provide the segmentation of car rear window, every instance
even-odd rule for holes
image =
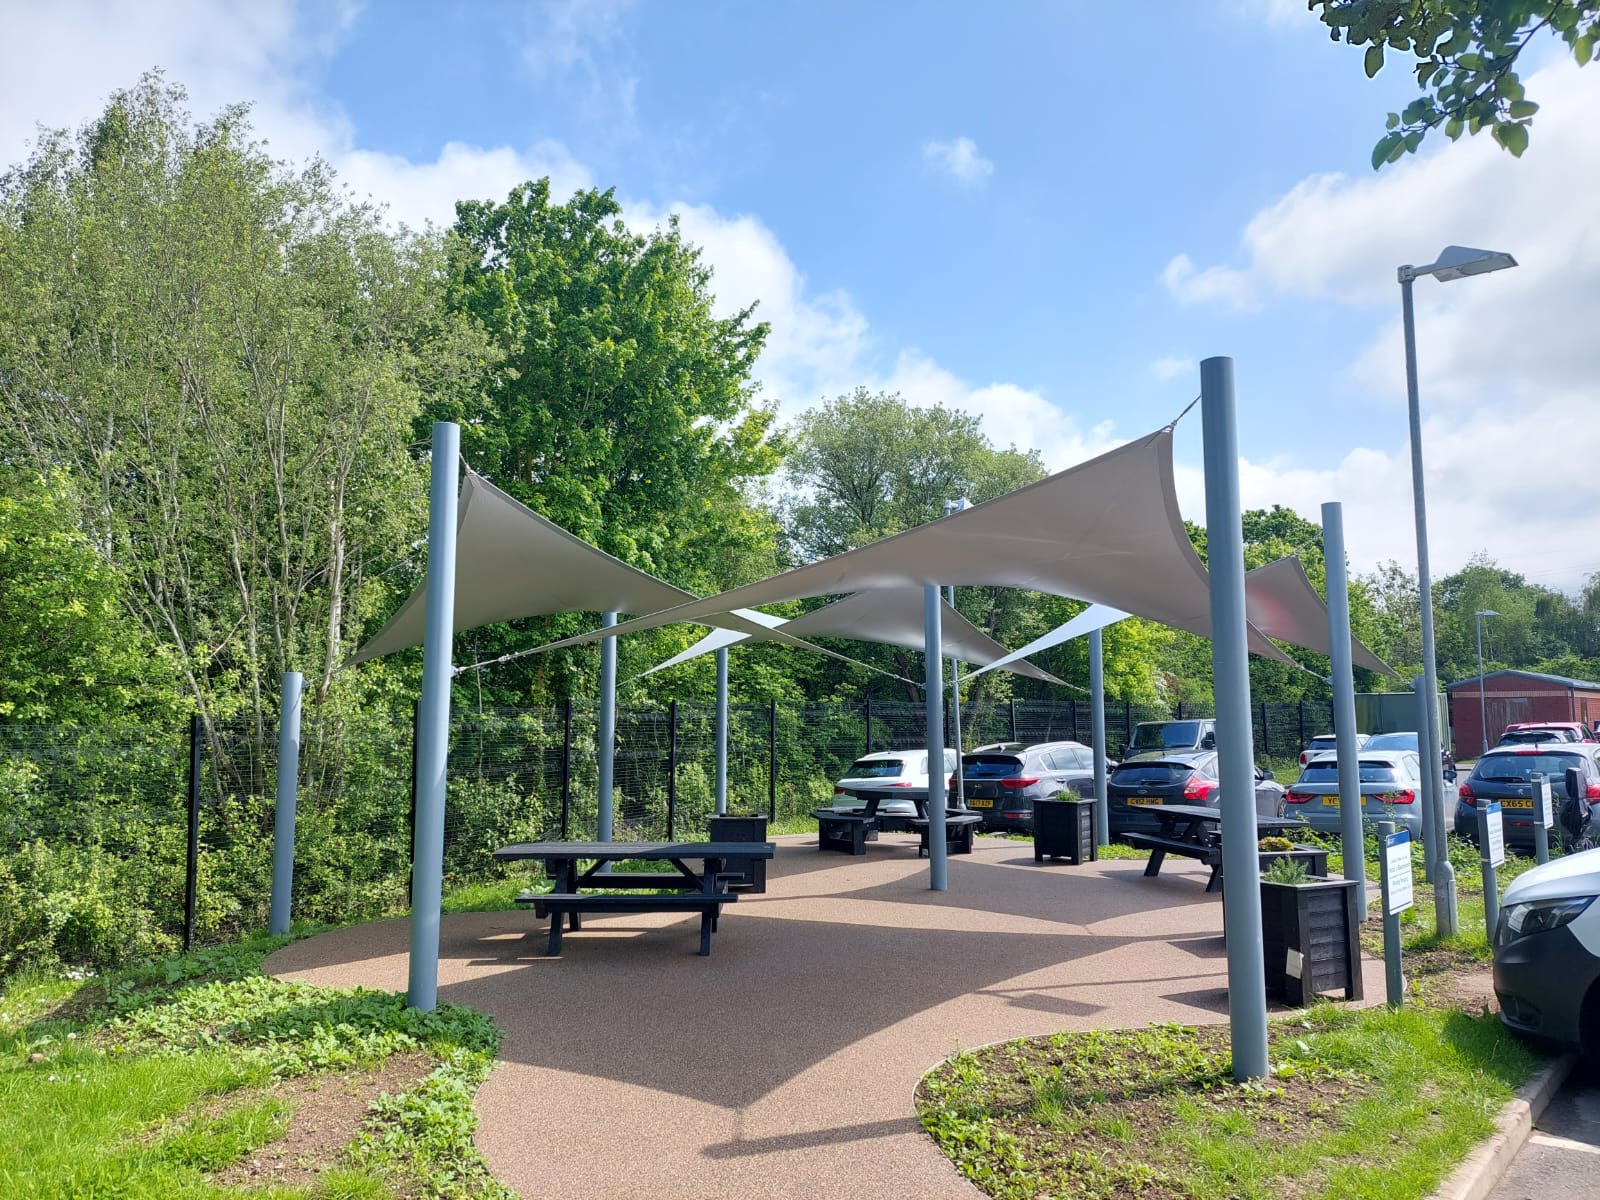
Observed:
[[[1376,735],[1369,740],[1367,747],[1375,750],[1392,749],[1418,750],[1418,738],[1416,733],[1393,733]]]
[[[905,764],[899,760],[869,760],[855,762],[847,772],[848,778],[879,778],[898,777],[903,773]]]
[[[975,779],[1006,778],[1020,773],[1023,765],[1021,759],[1015,756],[1001,754],[967,755],[963,761],[963,772],[965,777]]]
[[[1193,768],[1187,764],[1163,762],[1144,762],[1120,766],[1112,773],[1111,782],[1124,785],[1147,784],[1174,784],[1186,781],[1193,773]]]
[[[1359,767],[1359,779],[1361,783],[1382,783],[1398,781],[1397,769],[1393,763],[1381,762],[1360,762]],[[1309,763],[1302,773],[1300,781],[1306,783],[1323,783],[1338,782],[1337,762],[1333,760]]]
[[[1135,730],[1134,751],[1194,746],[1199,739],[1200,722],[1196,721],[1171,722],[1161,726],[1141,726]]]
[[[1491,782],[1528,782],[1532,773],[1537,771],[1548,777],[1562,778],[1569,767],[1585,768],[1584,756],[1580,754],[1548,753],[1515,753],[1486,756],[1478,761],[1470,779]]]

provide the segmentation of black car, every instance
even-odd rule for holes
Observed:
[[[1535,772],[1542,773],[1551,783],[1554,808],[1558,817],[1565,797],[1565,771],[1572,766],[1583,772],[1588,801],[1600,804],[1600,764],[1596,760],[1597,746],[1587,743],[1548,743],[1538,746],[1513,746],[1493,748],[1481,757],[1466,780],[1459,785],[1454,825],[1457,834],[1477,844],[1477,801],[1498,801],[1502,809],[1502,829],[1507,846],[1526,850],[1533,847],[1535,840],[1530,776]]]
[[[1108,780],[1108,823],[1111,836],[1129,832],[1155,832],[1161,824],[1149,809],[1169,804],[1217,806],[1220,798],[1216,751],[1138,755],[1119,764]],[[1268,771],[1255,768],[1256,815],[1281,817],[1286,813],[1285,790]]]
[[[981,829],[1031,831],[1034,799],[1051,798],[1064,789],[1085,797],[1094,795],[1093,748],[1075,741],[1063,740],[1024,746],[1013,742],[978,749],[962,756],[962,783],[966,805],[979,814]]]

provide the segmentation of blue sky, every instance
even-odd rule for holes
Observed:
[[[76,124],[152,65],[189,87],[197,114],[238,99],[255,102],[257,126],[286,157],[322,153],[357,190],[387,202],[396,219],[448,221],[455,197],[501,197],[518,180],[550,172],[557,188],[612,186],[642,227],[674,211],[715,268],[718,298],[729,310],[756,299],[775,330],[759,374],[786,415],[860,383],[979,412],[996,442],[1035,446],[1058,468],[1169,421],[1198,391],[1198,359],[1227,353],[1238,363],[1245,502],[1291,504],[1314,519],[1323,500],[1344,500],[1350,553],[1358,570],[1390,557],[1414,565],[1395,265],[1429,260],[1448,241],[1516,252],[1519,270],[1417,292],[1435,574],[1456,568],[1477,549],[1551,586],[1573,587],[1600,565],[1600,545],[1585,528],[1600,505],[1597,473],[1578,471],[1560,486],[1530,487],[1532,431],[1558,427],[1577,462],[1600,452],[1593,329],[1600,314],[1600,243],[1592,213],[1600,151],[1585,119],[1600,98],[1600,68],[1580,73],[1544,46],[1528,65],[1555,64],[1529,84],[1544,108],[1520,163],[1478,138],[1374,175],[1366,163],[1386,112],[1413,94],[1402,63],[1367,81],[1357,51],[1331,42],[1300,0],[1154,0],[1145,4],[738,2],[726,0],[403,3],[0,3],[0,151],[18,160],[34,123]],[[1189,515],[1201,518],[1198,415],[1179,428],[1179,486]]]

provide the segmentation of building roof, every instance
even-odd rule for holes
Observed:
[[[1556,675],[1531,672],[1512,669],[1484,673],[1481,678],[1486,681],[1506,676],[1513,676],[1572,689],[1600,691],[1600,683]],[[1475,675],[1447,683],[1447,689],[1452,690],[1463,687],[1476,687],[1481,677]]]

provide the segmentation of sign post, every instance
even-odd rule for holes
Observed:
[[[1404,983],[1402,972],[1399,913],[1413,906],[1414,894],[1411,853],[1411,834],[1407,831],[1395,832],[1394,822],[1378,822],[1380,849],[1380,881],[1382,905],[1387,998],[1390,1007],[1398,1007],[1403,1003]]]
[[[1538,863],[1544,864],[1549,862],[1549,830],[1554,824],[1553,793],[1549,779],[1539,772],[1533,772],[1530,777],[1530,794],[1532,799],[1536,858]]]
[[[1498,801],[1479,801],[1477,807],[1477,816],[1484,896],[1486,929],[1488,940],[1492,945],[1498,916],[1498,895],[1497,868],[1505,862],[1502,808]]]

